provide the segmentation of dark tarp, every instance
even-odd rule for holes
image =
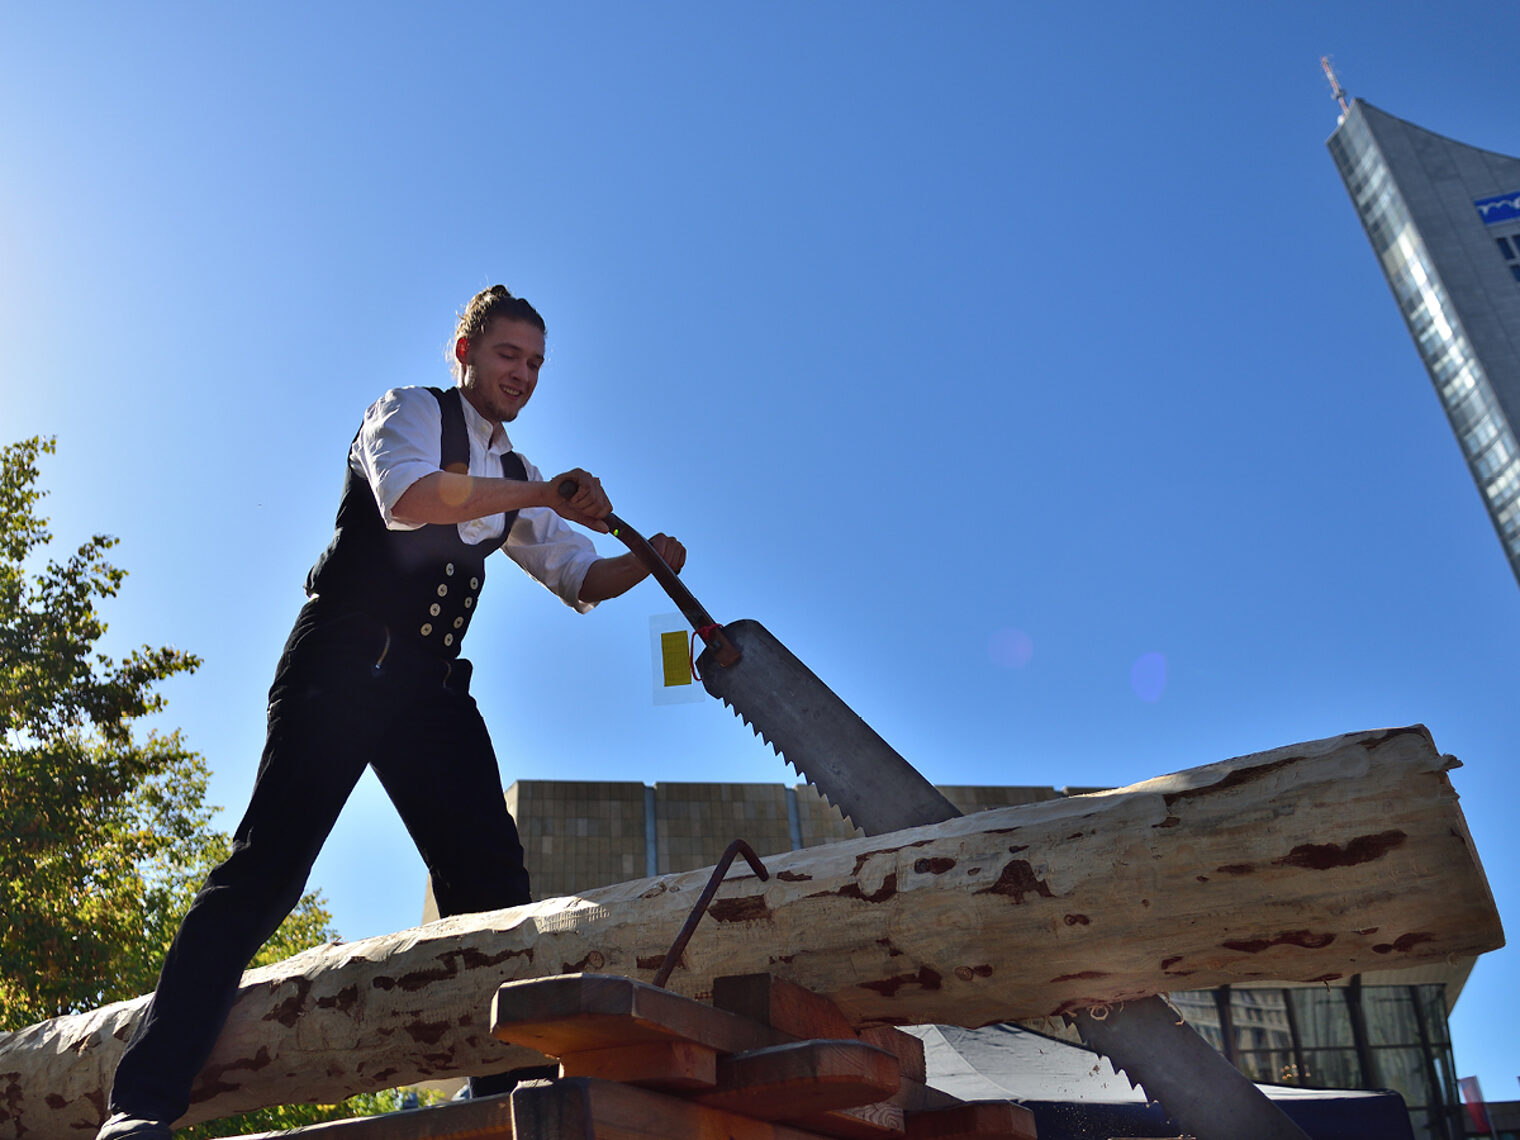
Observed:
[[[964,1100],[1016,1100],[1033,1111],[1040,1140],[1107,1140],[1111,1137],[1176,1137],[1179,1129],[1169,1123],[1163,1111],[1115,1071],[1104,1057],[1082,1046],[1011,1024],[969,1030],[951,1026],[921,1026],[908,1029],[924,1041],[929,1084]],[[1393,1091],[1321,1090],[1271,1085],[1258,1085],[1314,1140],[1414,1140],[1409,1115],[1402,1098]]]

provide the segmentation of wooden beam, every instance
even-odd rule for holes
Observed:
[[[491,1001],[491,1032],[501,1041],[534,1049],[553,1057],[624,1046],[656,1045],[676,1041],[698,1044],[717,1052],[734,1053],[766,1047],[778,1041],[762,1024],[682,995],[622,976],[574,974],[557,977],[508,982],[499,987]]]
[[[824,1039],[856,1039],[856,1029],[833,1002],[795,983],[767,972],[743,975],[718,977],[713,981],[712,1006],[769,1027],[795,1040]]]
[[[857,1032],[833,1002],[782,978],[767,974],[718,977],[713,984],[713,1004],[771,1027],[780,1034],[798,1039],[817,1038],[859,1039],[891,1053],[898,1061],[900,1077],[897,1089],[881,1101],[789,1118],[811,1130],[846,1140],[873,1140],[904,1135],[907,1124],[905,1112],[910,1109],[927,1110],[961,1103],[957,1099],[928,1086],[922,1040],[889,1026],[864,1027]]]
[[[770,971],[830,998],[856,1027],[931,1022],[967,1025],[1042,1016],[1163,991],[1249,981],[1310,982],[1476,955],[1504,943],[1497,912],[1447,774],[1454,765],[1419,727],[1352,734],[1236,758],[1109,792],[995,810],[885,836],[869,837],[772,856],[768,883],[737,870],[719,892],[670,983],[682,995],[708,997],[718,976]],[[489,1001],[501,982],[585,971],[650,979],[708,877],[700,871],[637,881],[505,911],[452,918],[393,935],[324,947],[245,975],[237,1003],[196,1087],[185,1124],[267,1104],[336,1100],[354,1092],[544,1061],[489,1035]],[[112,1069],[144,1003],[139,999],[0,1036],[0,1140],[73,1140],[100,1120]]]
[[[1033,1114],[1026,1108],[1007,1102],[988,1102],[967,1103],[930,1112],[908,1114],[907,1140],[978,1140],[996,1138],[1003,1140],[1037,1140]]]
[[[696,1103],[765,1120],[794,1121],[811,1114],[872,1104],[892,1096],[899,1088],[900,1074],[895,1058],[886,1052],[856,1040],[817,1040],[795,1042],[731,1056],[719,1061],[717,1088],[691,1097]]]
[[[848,1140],[903,1140],[906,1134],[906,1113],[902,1106],[889,1099],[848,1109],[842,1109],[805,1116],[789,1121],[793,1125],[818,1135]]]
[[[625,1045],[565,1054],[560,1057],[560,1077],[591,1077],[634,1084],[644,1087],[671,1091],[713,1089],[718,1083],[718,1055],[713,1049],[685,1041],[664,1041],[637,1045]]]
[[[717,1138],[728,1140],[811,1140],[812,1134],[788,1126],[737,1115],[630,1085],[579,1078],[520,1088],[512,1094],[514,1140],[677,1140],[684,1137]]]

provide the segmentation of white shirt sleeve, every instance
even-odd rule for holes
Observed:
[[[566,603],[581,613],[590,612],[596,605],[580,600],[579,593],[588,568],[600,558],[590,537],[576,530],[550,508],[525,508],[520,511],[501,549],[530,576],[560,597]],[[524,458],[527,479],[541,482],[544,478],[538,468]]]
[[[367,409],[360,430],[350,450],[350,465],[365,478],[372,490],[385,525],[391,530],[415,530],[423,524],[398,521],[393,514],[394,505],[414,482],[439,470],[439,452],[441,433],[441,413],[436,399],[425,388],[398,388],[389,391]]]
[[[415,530],[424,524],[404,522],[393,517],[394,505],[416,481],[440,470],[441,413],[436,398],[426,388],[410,387],[389,390],[368,409],[350,452],[350,466],[369,483],[385,525],[392,530]],[[599,557],[590,538],[576,530],[549,508],[524,508],[501,544],[505,553],[531,577],[583,614],[595,607],[578,599],[587,570]],[[500,472],[499,458],[472,445],[471,473]],[[538,468],[524,459],[525,475],[531,482],[544,480]],[[460,523],[463,538],[475,540],[463,530],[481,524]]]

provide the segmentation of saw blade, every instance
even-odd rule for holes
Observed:
[[[727,705],[831,803],[870,836],[957,818],[961,812],[757,621],[745,619],[722,626],[742,657],[732,667],[719,667],[710,648],[697,660],[705,689]],[[1085,1041],[1108,1057],[1114,1067],[1161,1104],[1173,1121],[1203,1140],[1309,1140],[1304,1132],[1158,996],[1113,1007],[1102,1022],[1085,1012],[1074,1019]]]
[[[727,705],[832,804],[869,835],[952,819],[961,814],[944,796],[759,622],[746,619],[726,624],[723,631],[742,654],[739,662],[726,668],[717,665],[709,649],[697,660],[705,689]]]
[[[1271,1104],[1262,1091],[1192,1028],[1170,1004],[1157,995],[1108,1007],[1096,1007],[1071,1016],[1084,1042],[1104,1055],[1133,1084],[1143,1088],[1147,1097],[1160,1103],[1174,1126],[1200,1138],[1225,1138],[1229,1140],[1309,1140],[1305,1133],[1277,1106]]]

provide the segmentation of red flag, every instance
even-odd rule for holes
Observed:
[[[1481,1091],[1478,1078],[1474,1077],[1462,1077],[1458,1082],[1463,1100],[1466,1106],[1473,1132],[1478,1135],[1492,1135],[1492,1128]]]

